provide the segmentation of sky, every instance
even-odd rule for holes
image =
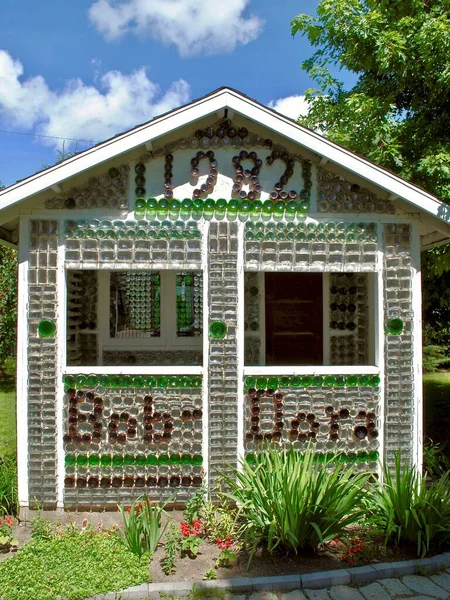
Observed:
[[[74,2],[22,0],[2,0],[2,26],[0,30],[0,181],[8,185],[54,163],[60,151],[79,151],[223,86],[229,86],[294,118],[307,109],[302,94],[314,84],[301,69],[301,63],[314,52],[306,40],[299,35],[292,39],[289,22],[299,13],[314,13],[318,0],[151,0],[78,0]],[[346,84],[353,78],[344,72],[341,76]]]

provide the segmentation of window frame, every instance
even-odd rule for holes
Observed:
[[[334,371],[363,372],[364,370],[375,373],[379,373],[379,366],[376,359],[377,355],[379,322],[378,305],[379,284],[377,271],[366,271],[357,273],[367,277],[368,317],[368,329],[369,333],[368,348],[368,360],[366,365],[330,365],[330,335],[345,336],[345,332],[331,331],[328,325],[329,321],[330,286],[330,275],[337,273],[333,271],[308,271],[304,273],[319,272],[322,276],[322,308],[323,330],[322,338],[323,348],[322,354],[323,358],[322,364],[312,365],[290,365],[266,366],[266,330],[265,325],[266,313],[265,290],[265,273],[274,271],[259,270],[257,273],[260,296],[259,316],[260,328],[259,332],[244,331],[244,345],[246,338],[260,338],[260,361],[258,365],[249,365],[244,363],[244,373],[255,373],[257,369],[266,372],[303,372],[308,373],[324,369]],[[244,269],[244,286],[246,273],[256,273],[251,269]],[[343,269],[342,273],[352,272]]]

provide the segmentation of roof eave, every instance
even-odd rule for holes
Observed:
[[[0,193],[1,210],[11,206],[26,198],[41,192],[93,167],[139,147],[166,134],[214,113],[218,114],[226,108],[256,121],[280,135],[298,144],[357,175],[372,182],[386,191],[407,201],[426,213],[447,224],[450,223],[450,207],[439,201],[436,197],[367,160],[336,144],[318,134],[299,125],[294,121],[232,89],[222,88],[209,95],[158,117],[149,122],[128,131],[48,169],[13,185]]]

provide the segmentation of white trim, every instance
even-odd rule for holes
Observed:
[[[62,221],[59,221],[59,238],[57,260],[57,276],[56,283],[57,291],[56,314],[57,327],[56,344],[57,349],[56,368],[56,396],[55,400],[56,408],[56,456],[57,478],[57,508],[64,508],[64,478],[65,474],[64,447],[63,439],[64,431],[64,385],[62,380],[64,367],[66,365],[67,341],[66,325],[67,311],[66,276],[64,264],[65,256],[64,229]]]
[[[207,116],[215,114],[225,107],[256,122],[278,134],[332,162],[340,165],[357,176],[372,182],[389,193],[399,197],[444,222],[448,223],[450,216],[450,208],[435,197],[384,169],[362,158],[316,133],[307,129],[269,108],[229,88],[223,88],[186,106],[181,107],[123,134],[111,139],[42,172],[34,175],[0,192],[3,208],[11,206],[26,198],[39,193],[74,176],[109,160],[117,160],[125,153]]]
[[[17,457],[18,479],[18,498],[20,507],[26,509],[29,505],[28,470],[28,449],[29,445],[28,434],[28,352],[28,299],[29,295],[28,284],[29,231],[29,222],[28,218],[21,218],[20,223],[20,240],[18,252],[18,311],[17,334],[17,399],[16,403],[17,411]]]
[[[202,233],[202,257],[203,279],[203,363],[202,371],[203,373],[202,404],[203,408],[202,427],[202,446],[203,460],[204,478],[209,496],[210,491],[209,472],[209,408],[209,371],[208,367],[209,363],[209,276],[208,268],[209,264],[209,255],[208,251],[209,245],[209,222],[202,220],[200,224],[200,228]]]
[[[265,367],[255,366],[244,367],[244,377],[253,375],[258,376],[267,376],[271,375],[275,376],[312,375],[379,375],[380,369],[374,366],[359,366],[361,365],[349,366],[345,366],[269,366]]]
[[[237,379],[238,383],[237,400],[237,465],[244,459],[245,454],[244,435],[244,420],[245,400],[243,374],[244,370],[245,346],[245,307],[244,256],[244,245],[245,223],[239,221],[237,241],[238,246],[237,263],[237,319],[236,332],[237,354]]]
[[[411,254],[413,275],[412,278],[412,311],[413,317],[412,330],[413,350],[414,354],[413,363],[413,400],[414,404],[413,409],[414,418],[413,429],[413,462],[420,473],[422,471],[423,459],[423,410],[422,365],[422,299],[421,276],[421,262],[419,228],[417,223],[412,225],[411,230]]]
[[[87,375],[91,374],[96,375],[172,375],[176,376],[183,375],[202,375],[203,371],[203,366],[177,366],[172,366],[89,366],[85,367],[77,366],[67,366],[63,369],[65,374],[76,375],[76,374]]]
[[[385,360],[385,345],[384,322],[384,227],[379,227],[378,232],[378,245],[377,256],[379,268],[375,285],[374,285],[376,293],[374,295],[375,302],[373,311],[375,338],[373,348],[375,362],[378,366],[380,379],[380,390],[379,413],[380,424],[378,442],[379,440],[379,455],[380,463],[384,465],[385,457],[385,429],[386,401]],[[382,471],[379,467],[379,476],[382,477]]]

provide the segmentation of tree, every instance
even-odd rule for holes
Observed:
[[[301,123],[313,129],[325,131],[329,138],[386,167],[435,194],[450,203],[450,0],[321,0],[315,16],[301,14],[292,21],[292,34],[304,34],[316,50],[312,57],[303,62],[303,67],[318,85],[317,90],[308,90],[307,97],[312,100],[309,115],[300,119]],[[357,75],[357,83],[347,91],[341,82],[331,75],[329,67],[336,65]]]
[[[15,251],[0,245],[0,368],[7,357],[15,355],[16,341],[17,301],[17,254]],[[5,188],[0,180],[0,189]]]
[[[309,89],[306,94],[311,106],[308,115],[299,119],[301,123],[315,130],[324,131],[329,138],[391,170],[450,203],[450,0],[321,0],[316,15],[299,14],[291,23],[292,34],[302,33],[316,50],[311,58],[303,62],[302,66],[317,84],[319,89]],[[433,344],[450,343],[450,250],[449,245],[424,253],[424,296],[425,340]],[[349,71],[357,76],[356,84],[348,90],[329,70],[335,66]]]

